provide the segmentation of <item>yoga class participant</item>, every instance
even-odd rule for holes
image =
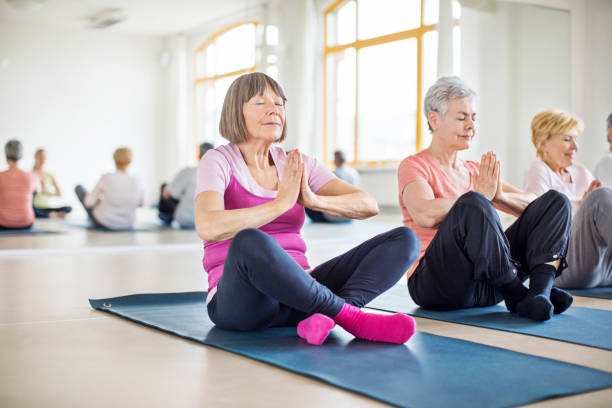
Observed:
[[[144,194],[139,179],[128,173],[127,170],[132,160],[132,151],[126,147],[116,149],[113,155],[116,168],[116,172],[104,174],[100,179],[92,191],[88,193],[84,187],[80,185],[75,186],[75,193],[87,212],[91,223],[96,227],[101,229],[116,230],[130,229],[134,227],[136,208],[143,205],[143,198]]]
[[[73,208],[69,206],[60,206],[54,205],[53,200],[57,197],[61,197],[61,191],[54,176],[44,170],[44,165],[46,161],[46,153],[44,149],[38,149],[35,153],[35,163],[32,172],[38,176],[41,186],[41,191],[34,195],[33,203],[35,216],[38,218],[64,218]]]
[[[546,110],[537,114],[531,121],[531,136],[538,160],[534,161],[524,176],[524,189],[539,196],[552,189],[565,194],[572,204],[573,214],[571,233],[567,258],[568,268],[562,275],[556,278],[555,284],[564,288],[588,288],[612,285],[612,189],[602,186],[602,182],[594,177],[583,165],[574,161],[579,146],[578,139],[583,129],[582,121],[566,112],[555,110]]]
[[[8,170],[0,172],[0,229],[24,229],[29,228],[33,225],[34,219],[34,214],[32,206],[32,198],[34,193],[37,192],[39,182],[37,176],[19,169],[18,162],[23,157],[23,145],[17,140],[9,140],[4,147],[5,155],[8,166]]]
[[[493,305],[504,299],[508,310],[537,321],[549,320],[554,313],[561,313],[571,305],[572,297],[564,291],[552,287],[554,279],[566,266],[565,260],[571,223],[571,207],[567,197],[553,190],[536,199],[534,194],[522,191],[501,180],[500,162],[492,151],[482,155],[480,163],[460,159],[458,153],[469,148],[475,133],[476,112],[474,106],[475,93],[462,79],[453,76],[440,78],[427,92],[424,102],[425,113],[432,138],[428,148],[403,160],[398,168],[399,198],[405,225],[413,228],[421,240],[421,258],[417,266],[409,272],[408,290],[417,304],[428,309],[449,310]],[[494,205],[505,211],[519,215],[518,219],[504,232]],[[528,276],[530,280],[529,290],[521,284]]]
[[[196,230],[204,242],[203,266],[208,274],[207,310],[212,321],[220,328],[247,331],[279,326],[297,326],[298,335],[312,344],[321,344],[336,324],[361,339],[404,344],[416,330],[414,320],[405,314],[387,315],[367,313],[359,309],[396,283],[418,256],[419,244],[417,237],[409,228],[400,227],[374,237],[349,251],[311,269],[305,255],[306,245],[300,234],[305,218],[304,207],[347,218],[364,219],[379,213],[376,202],[368,193],[337,178],[319,162],[295,150],[288,152],[274,144],[285,139],[287,131],[285,123],[285,94],[276,81],[261,72],[242,75],[231,84],[224,100],[219,127],[221,135],[231,143],[207,152],[199,163],[195,214]]]

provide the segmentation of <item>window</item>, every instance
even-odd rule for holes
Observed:
[[[424,91],[435,81],[437,69],[437,44],[438,0],[338,0],[325,11],[325,69],[324,156],[326,161],[330,160],[333,151],[339,149],[345,152],[348,161],[354,164],[383,164],[397,161],[406,155],[416,153],[430,137],[422,112],[422,100]],[[460,9],[457,2],[453,2],[453,14],[455,21],[454,65],[458,67],[458,20]]]
[[[205,140],[219,146],[224,141],[218,131],[220,116],[224,98],[231,83],[239,76],[245,73],[261,70],[276,79],[277,75],[277,57],[275,51],[278,44],[278,29],[274,26],[269,25],[265,26],[256,22],[237,23],[214,34],[204,41],[195,51],[194,111],[195,115],[194,134],[196,145]]]

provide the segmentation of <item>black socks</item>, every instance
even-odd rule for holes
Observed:
[[[510,312],[515,313],[516,311],[516,305],[528,294],[528,290],[522,283],[516,275],[512,281],[504,285],[499,288],[504,299],[507,308]]]
[[[573,301],[573,298],[571,294],[559,288],[554,287],[551,289],[550,300],[554,307],[554,314],[558,314],[562,313],[570,307]]]
[[[550,319],[553,315],[554,307],[550,299],[551,292],[556,272],[556,268],[553,265],[543,264],[537,266],[531,271],[530,278],[530,285],[529,290],[525,298],[516,304],[516,310],[519,315],[538,321],[545,321]]]

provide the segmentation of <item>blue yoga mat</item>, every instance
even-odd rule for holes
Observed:
[[[551,320],[544,322],[538,322],[509,313],[505,307],[497,305],[488,307],[463,309],[452,311],[437,311],[420,308],[411,298],[406,285],[397,285],[368,304],[368,308],[393,312],[400,312],[414,316],[450,322],[495,329],[547,338],[605,349],[612,350],[612,311],[579,307],[571,307],[562,314],[553,316]]]
[[[46,230],[33,227],[28,229],[0,229],[0,236],[7,235],[27,235],[48,234],[56,234],[61,233],[58,231]]]
[[[593,298],[612,299],[612,287],[597,287],[599,288],[583,289],[572,289],[568,291],[576,296],[589,297]]]
[[[93,307],[163,331],[277,366],[396,406],[435,407],[470,407],[479,406],[496,407],[522,405],[544,399],[612,387],[612,374],[584,367],[479,344],[425,333],[416,333],[408,343],[401,345],[369,342],[356,339],[337,326],[322,346],[311,346],[297,336],[295,327],[275,328],[252,332],[227,331],[215,328],[208,318],[205,307],[205,292],[178,293],[133,295],[107,299],[89,300]]]

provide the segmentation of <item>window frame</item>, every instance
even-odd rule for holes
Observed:
[[[393,159],[373,161],[359,161],[359,50],[365,48],[407,39],[417,39],[417,99],[415,152],[419,152],[422,147],[423,107],[423,37],[425,33],[437,30],[437,24],[424,25],[424,0],[420,0],[420,25],[416,28],[392,33],[363,40],[358,39],[358,24],[359,0],[336,0],[324,10],[324,39],[323,72],[324,90],[323,99],[323,155],[325,164],[331,165],[328,148],[328,124],[329,120],[328,115],[329,104],[328,97],[329,86],[328,75],[328,56],[335,53],[351,48],[355,49],[355,106],[353,155],[354,159],[348,164],[353,165],[374,167],[374,166],[394,164],[398,163],[400,159]],[[355,15],[355,23],[357,28],[355,41],[349,43],[329,46],[328,41],[328,16],[349,1],[355,1],[356,10]],[[460,21],[456,18],[453,25],[458,26]]]

